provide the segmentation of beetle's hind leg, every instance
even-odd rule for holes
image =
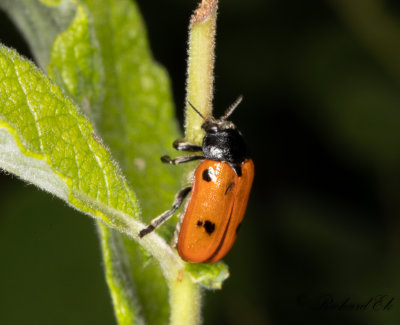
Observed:
[[[182,204],[184,200],[191,190],[192,186],[181,189],[176,195],[171,209],[166,211],[157,217],[153,219],[147,227],[143,229],[139,232],[139,237],[141,238],[151,232],[171,217],[174,213]]]
[[[178,139],[173,142],[173,146],[176,150],[180,151],[195,152],[200,152],[202,151],[202,147],[192,143],[188,142],[184,139]]]

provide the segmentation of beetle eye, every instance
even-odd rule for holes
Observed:
[[[208,130],[208,132],[212,133],[216,133],[218,130],[218,129],[217,125],[211,125]]]
[[[214,123],[211,121],[206,121],[206,122],[202,124],[201,128],[207,133],[214,133],[218,132],[218,125]]]

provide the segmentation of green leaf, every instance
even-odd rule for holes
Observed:
[[[121,1],[111,4],[105,3],[101,6],[94,2],[87,1],[86,6],[78,5],[76,15],[69,29],[57,36],[51,54],[49,73],[81,104],[96,123],[108,146],[119,161],[125,174],[134,186],[142,202],[142,211],[148,221],[171,206],[174,194],[179,187],[180,180],[179,169],[167,168],[161,164],[159,158],[178,135],[176,122],[173,117],[173,110],[168,80],[165,72],[152,60],[143,24],[135,6],[131,2]],[[117,248],[130,253],[124,255],[122,251],[115,259],[126,256],[130,267],[124,269],[131,274],[115,273],[114,283],[124,277],[134,279],[137,294],[142,306],[144,317],[152,324],[165,324],[169,318],[168,289],[158,263],[139,263],[146,259],[143,253],[131,239],[124,236],[119,240],[124,245]],[[170,226],[162,228],[158,231],[168,238],[172,236],[175,226],[176,219],[169,222]],[[129,297],[128,288],[121,286],[121,292],[114,293],[111,285],[112,297]],[[114,255],[117,249],[103,245],[103,253],[105,257]],[[121,325],[126,319],[116,313]],[[121,300],[114,300],[116,311]],[[108,270],[109,265],[105,263],[108,274],[113,273]],[[114,239],[119,235],[113,234]],[[156,303],[157,309],[153,307]]]
[[[65,200],[72,206],[101,220],[112,227],[136,237],[138,232],[144,225],[133,219],[139,215],[136,199],[107,150],[96,135],[89,121],[80,114],[72,101],[63,95],[59,88],[40,72],[32,63],[21,58],[13,50],[0,46],[0,167],[5,169]],[[140,241],[148,252],[156,257],[161,264],[164,276],[168,276],[169,281],[175,282],[183,267],[182,263],[177,255],[171,251],[170,247],[154,233]],[[193,286],[184,274],[182,280],[175,290]],[[123,296],[118,297],[122,299],[133,293],[127,285]],[[113,258],[121,254],[115,254],[116,250],[112,250]],[[115,271],[114,263],[108,263]],[[121,280],[115,277],[115,281]],[[130,301],[124,301],[130,305]]]
[[[97,1],[85,0],[85,4],[88,9],[97,40],[94,45],[98,44],[101,57],[103,80],[102,90],[103,94],[103,102],[100,113],[94,116],[95,122],[101,133],[103,138],[119,162],[124,173],[135,189],[141,204],[143,219],[149,221],[170,207],[175,194],[180,187],[182,168],[173,166],[167,166],[160,163],[160,157],[166,153],[173,153],[172,142],[180,136],[175,118],[168,77],[164,69],[159,66],[153,59],[151,55],[144,26],[136,5],[131,1],[126,0],[114,1],[105,1],[100,7]],[[169,240],[173,233],[176,222],[176,218],[173,223],[157,231]]]
[[[4,10],[12,19],[24,35],[29,44],[35,58],[41,68],[45,69],[48,65],[50,58],[50,50],[57,35],[65,30],[70,25],[71,21],[75,15],[76,6],[73,1],[49,0],[0,0],[0,8]],[[57,3],[62,5],[56,6]]]
[[[50,55],[51,60],[47,69],[51,78],[71,96],[78,102],[81,108],[93,121],[93,117],[99,114],[102,102],[103,86],[103,74],[101,58],[99,51],[99,47],[96,43],[96,38],[89,19],[88,13],[82,5],[76,7],[74,19],[67,30],[61,33],[55,38]]]
[[[138,216],[138,207],[136,199],[107,150],[97,137],[89,121],[79,113],[73,102],[62,94],[59,88],[48,79],[31,63],[21,58],[14,51],[0,46],[0,97],[1,109],[0,113],[1,141],[4,150],[12,155],[2,154],[1,166],[63,199],[82,211],[88,213],[121,230],[128,232],[130,219]]]
[[[133,280],[130,276],[128,260],[121,238],[120,234],[104,225],[99,223],[98,228],[99,226],[102,247],[103,251],[103,257],[106,268],[106,278],[114,304],[114,308],[119,324],[144,324],[144,320],[139,314],[140,307],[135,295],[131,293],[136,292]]]
[[[229,270],[227,265],[223,262],[219,262],[214,264],[204,264],[188,263],[186,266],[186,270],[190,273],[192,278],[194,282],[199,284],[208,289],[221,289],[223,281],[229,277]]]

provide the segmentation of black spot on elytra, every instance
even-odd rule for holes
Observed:
[[[212,181],[211,180],[211,178],[210,174],[209,169],[205,169],[202,174],[203,181],[204,180],[208,182]]]
[[[210,235],[214,232],[215,228],[215,223],[210,222],[212,221],[207,220],[205,221],[203,226],[206,232]]]
[[[202,220],[198,220],[196,223],[196,226],[199,227],[203,227],[208,234],[210,235],[214,232],[215,228],[215,223],[210,222],[212,221],[206,220],[204,223]]]

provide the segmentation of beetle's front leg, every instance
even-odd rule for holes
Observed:
[[[161,161],[164,163],[175,165],[192,161],[197,160],[202,160],[206,158],[203,156],[194,155],[192,156],[186,156],[178,157],[174,159],[171,159],[170,156],[166,155],[161,157]]]
[[[184,139],[178,139],[173,142],[173,146],[176,150],[180,151],[195,152],[200,152],[202,151],[202,147],[192,143],[188,142]]]

